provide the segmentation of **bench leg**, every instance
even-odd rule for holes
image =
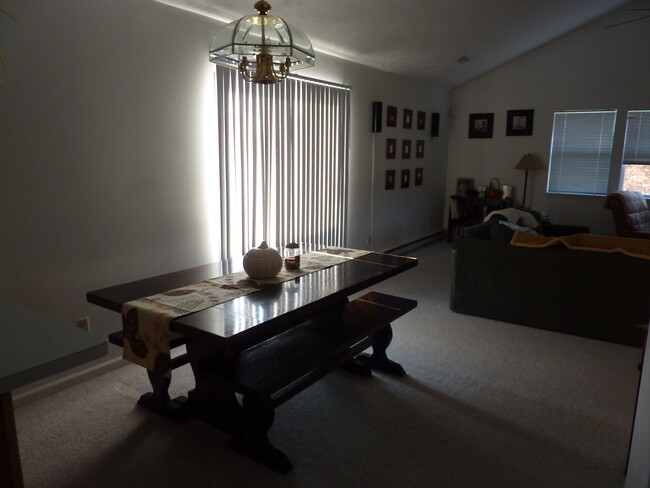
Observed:
[[[259,463],[282,474],[288,473],[293,467],[286,455],[281,451],[273,446],[268,438],[268,432],[273,424],[274,416],[274,409],[270,403],[256,395],[244,395],[242,403],[242,417],[243,431],[233,436],[227,446]]]
[[[169,393],[170,379],[147,370],[148,377],[154,392],[142,395],[138,401],[138,405],[140,405],[175,421],[179,422],[185,420],[188,416],[183,406],[186,397],[179,397],[174,400],[170,399]]]
[[[355,361],[371,369],[398,376],[404,376],[406,373],[402,366],[398,363],[389,359],[387,355],[386,351],[391,342],[393,337],[393,332],[390,324],[378,331],[375,337],[372,348],[373,351],[371,355],[365,353],[355,357]]]

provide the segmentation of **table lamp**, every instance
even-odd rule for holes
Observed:
[[[539,161],[529,153],[523,155],[514,169],[525,170],[525,178],[523,196],[522,203],[522,207],[525,207],[526,192],[528,175],[528,170],[533,171],[546,168],[540,161]]]

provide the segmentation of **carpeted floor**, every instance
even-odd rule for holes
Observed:
[[[378,374],[371,380],[336,371],[278,408],[270,435],[273,442],[287,454],[296,467],[285,477],[258,465],[226,448],[227,435],[194,419],[177,425],[135,406],[138,396],[149,388],[145,373],[133,364],[18,409],[16,415],[25,479],[27,488],[130,487],[324,487],[548,488],[574,487],[605,488],[622,487],[637,386],[640,349],[458,314],[449,311],[451,247],[447,242],[437,242],[409,253],[420,258],[419,266],[372,289],[417,299],[419,306],[394,324],[395,338],[388,352],[407,369],[408,377],[398,379]],[[193,386],[188,366],[175,371],[172,394],[183,394]]]

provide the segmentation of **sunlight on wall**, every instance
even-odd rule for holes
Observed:
[[[200,157],[204,216],[206,242],[204,246],[206,250],[207,258],[210,262],[219,260],[219,201],[217,155],[216,147],[217,137],[215,80],[214,66],[210,64],[206,68],[202,84],[202,95],[199,99],[202,121],[199,136]]]

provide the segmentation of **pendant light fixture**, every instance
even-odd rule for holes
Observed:
[[[213,38],[209,54],[209,60],[214,63],[232,69],[237,69],[247,81],[255,83],[272,84],[284,80],[290,72],[314,66],[315,60],[313,47],[306,35],[300,30],[278,17],[271,16],[267,14],[271,7],[268,2],[262,0],[255,3],[254,8],[258,11],[258,15],[245,16],[224,26]]]

